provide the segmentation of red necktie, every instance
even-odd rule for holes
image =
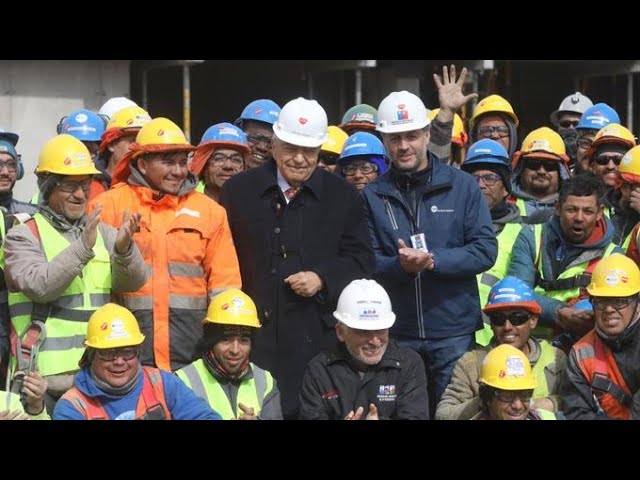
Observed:
[[[297,193],[299,189],[300,188],[297,188],[291,187],[284,191],[284,194],[289,202],[290,202]]]

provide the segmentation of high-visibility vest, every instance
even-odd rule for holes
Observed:
[[[488,270],[482,273],[477,275],[480,305],[482,309],[486,305],[491,288],[505,277],[510,262],[513,246],[522,227],[521,223],[507,223],[497,237],[498,245],[498,255],[494,266]],[[485,322],[482,330],[476,331],[475,336],[477,344],[484,346],[488,346],[493,335],[490,324],[486,323],[487,319],[486,315],[483,315]]]
[[[206,188],[204,181],[200,180],[197,185],[195,189],[196,192],[203,193],[204,195],[205,191],[205,186]]]
[[[217,380],[208,370],[203,360],[199,359],[176,372],[177,376],[188,386],[192,389],[197,396],[203,399],[226,420],[234,419],[242,413],[237,405],[241,403],[246,406],[254,409],[255,415],[259,415],[265,398],[273,389],[273,378],[269,372],[250,363],[254,377],[241,381],[236,400],[236,405],[232,406],[227,396]]]
[[[135,415],[135,420],[170,420],[172,417],[166,402],[162,379],[159,369],[148,367],[142,367],[143,384],[142,391],[137,403]],[[89,397],[74,386],[61,397],[70,402],[77,410],[83,414],[86,420],[108,420],[109,416],[100,401],[95,397]]]
[[[539,416],[541,421],[542,420],[557,420],[555,413],[544,409],[536,409],[535,411]]]
[[[95,310],[110,301],[111,287],[111,266],[109,254],[99,230],[93,251],[95,255],[84,267],[81,275],[74,278],[60,297],[47,304],[33,303],[30,298],[20,292],[8,292],[12,328],[21,337],[33,320],[46,321],[47,336],[39,351],[38,366],[43,376],[78,371],[78,363],[85,349],[84,344],[88,319]],[[69,241],[62,236],[41,214],[37,213],[34,218],[46,258],[49,262],[69,246]],[[16,359],[12,357],[10,367],[12,372],[15,367]],[[36,318],[31,318],[35,308]]]

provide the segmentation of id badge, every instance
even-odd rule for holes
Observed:
[[[424,233],[420,233],[410,236],[411,240],[412,246],[414,249],[421,250],[428,253],[428,250]]]

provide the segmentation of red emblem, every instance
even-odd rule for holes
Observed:
[[[300,117],[299,119],[299,123],[301,123],[303,125],[307,123],[308,121],[308,119]]]

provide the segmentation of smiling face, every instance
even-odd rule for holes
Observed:
[[[0,153],[0,193],[10,192],[13,188],[17,179],[17,172],[18,170],[17,163],[13,156],[7,153]]]
[[[204,171],[204,181],[206,185],[215,189],[219,190],[226,181],[244,170],[244,157],[241,153],[233,149],[226,148],[222,148],[214,151],[208,161]]]
[[[513,391],[496,389],[494,397],[490,399],[487,406],[490,418],[493,420],[525,420],[530,410],[531,402],[530,402],[533,390],[519,390]]]
[[[189,155],[185,152],[170,152],[166,153],[148,154],[138,158],[138,168],[151,188],[167,194],[177,195],[179,192],[188,174],[187,159]]]
[[[48,206],[55,212],[62,215],[68,219],[74,221],[79,219],[85,214],[88,198],[91,179],[92,177],[88,175],[79,175],[77,176],[63,176],[49,195],[47,202]]]
[[[91,370],[96,377],[112,387],[117,388],[126,385],[136,375],[139,365],[138,347],[128,347],[123,349],[119,353],[125,354],[116,356],[111,360],[103,360],[97,351],[91,365]],[[132,352],[135,351],[135,356],[127,360],[129,356],[128,352]]]
[[[531,330],[537,326],[538,316],[531,314],[526,310],[521,308],[509,308],[511,309],[498,310],[491,312],[496,318],[500,317],[501,320],[505,319],[504,323],[491,321],[491,328],[499,344],[508,344],[523,351],[528,356],[528,342]],[[529,317],[525,323],[514,325],[514,323],[520,323],[511,319],[513,314],[514,318],[523,317],[521,318]],[[490,320],[492,315],[490,314]]]
[[[264,163],[265,159],[271,156],[272,152],[273,126],[267,123],[258,121],[246,120],[244,123],[244,130],[251,149],[251,154],[247,160],[247,169],[258,167]]]
[[[229,335],[221,338],[213,347],[213,353],[216,359],[230,376],[238,375],[244,370],[248,361],[251,350],[251,337],[248,335]]]
[[[279,171],[290,186],[295,188],[299,187],[307,180],[311,177],[317,165],[320,147],[303,147],[287,143],[274,136],[273,141],[273,156]]]
[[[423,129],[397,133],[382,133],[383,141],[387,151],[395,167],[400,171],[409,173],[423,170],[427,168],[428,164],[427,149],[430,138],[430,133],[429,126]]]
[[[355,329],[348,327],[339,321],[336,327],[336,334],[339,341],[344,342],[348,351],[358,365],[365,369],[369,366],[378,364],[381,360],[387,348],[389,339],[388,329],[378,330],[365,330]]]

